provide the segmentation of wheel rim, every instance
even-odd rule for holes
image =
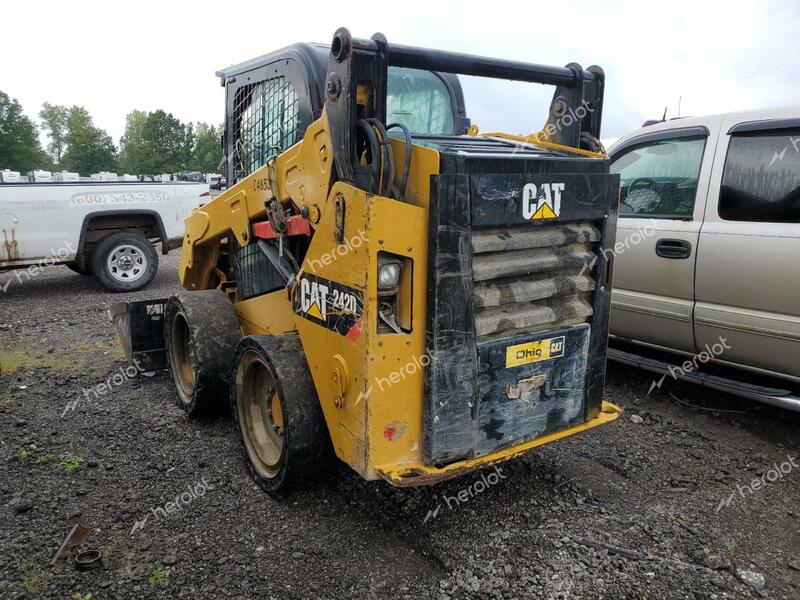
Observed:
[[[194,359],[194,349],[188,324],[183,313],[176,313],[171,325],[170,346],[170,354],[173,374],[183,402],[188,403],[191,399],[195,384]]]
[[[275,380],[271,370],[263,358],[254,351],[249,351],[242,355],[237,369],[235,382],[236,406],[246,450],[257,473],[262,477],[270,479],[277,475],[284,459],[285,436],[284,421],[281,400]]]
[[[124,283],[129,283],[137,281],[146,273],[148,265],[147,257],[141,249],[133,245],[127,244],[123,244],[113,248],[106,259],[107,270],[110,276],[117,281]]]

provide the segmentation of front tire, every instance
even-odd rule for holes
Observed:
[[[142,289],[148,285],[154,278],[158,268],[158,256],[155,248],[152,243],[139,234],[127,232],[119,232],[107,236],[98,245],[94,252],[92,259],[92,271],[103,286],[113,292],[130,292]]]
[[[326,424],[302,347],[296,333],[274,336],[254,336],[242,338],[237,347],[231,384],[231,398],[232,410],[244,451],[247,468],[255,482],[266,492],[272,494],[284,492],[305,479],[313,478],[327,461],[330,451],[330,442]]]
[[[165,310],[165,342],[170,368],[178,399],[178,405],[186,411],[190,417],[213,415],[227,410],[231,367],[236,346],[240,336],[239,323],[231,303],[223,291],[215,289],[192,292],[180,292],[168,300]]]

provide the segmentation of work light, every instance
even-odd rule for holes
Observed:
[[[400,279],[402,264],[398,259],[380,259],[378,269],[378,289],[385,290],[393,288],[397,286]]]

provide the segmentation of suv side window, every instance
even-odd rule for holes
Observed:
[[[744,135],[733,135],[730,140],[722,180],[719,202],[719,214],[722,219],[730,221],[768,222],[781,223],[800,223],[800,130],[790,132],[761,132]]]
[[[415,134],[454,134],[454,113],[452,99],[445,83],[434,72],[400,67],[389,67],[388,73],[386,107],[387,123],[400,122],[404,124]]]
[[[264,165],[270,157],[277,155],[292,146],[298,138],[299,105],[297,92],[293,84],[284,76],[279,76],[244,86],[238,90],[233,114],[234,140],[234,180],[238,181]]]
[[[611,173],[621,174],[621,186],[619,215],[627,217],[648,216],[667,218],[692,218],[700,171],[706,140],[706,136],[662,139],[637,146],[614,159],[610,168]]]

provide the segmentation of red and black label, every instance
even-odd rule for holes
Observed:
[[[293,302],[293,309],[294,313],[328,329],[353,340],[359,337],[363,322],[363,295],[361,291],[315,275],[302,273],[294,289]]]

